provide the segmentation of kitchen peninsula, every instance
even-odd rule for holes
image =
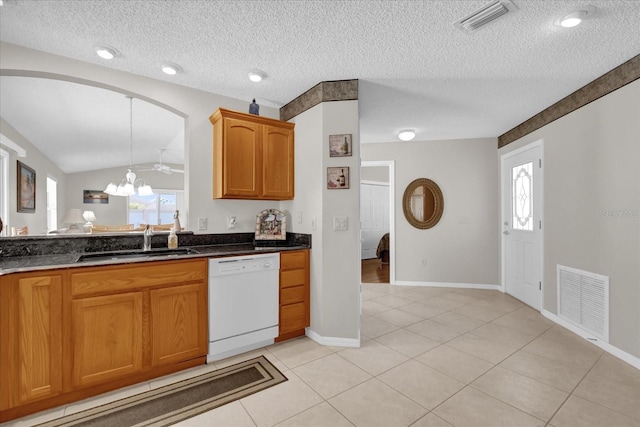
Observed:
[[[286,240],[257,248],[253,240],[254,233],[197,235],[188,232],[179,234],[181,252],[166,252],[166,236],[155,235],[152,241],[152,251],[141,252],[142,235],[87,235],[3,238],[0,261],[0,422],[206,363],[208,340],[208,305],[207,261],[212,258],[259,253],[307,253],[311,245],[310,235],[288,233]]]

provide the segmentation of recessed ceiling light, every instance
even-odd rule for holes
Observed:
[[[98,56],[104,59],[108,60],[113,59],[116,55],[117,57],[117,53],[115,49],[108,46],[101,45],[95,47],[95,50]]]
[[[266,78],[266,74],[263,72],[259,70],[253,70],[248,73],[248,75],[249,79],[253,82],[259,82]]]
[[[415,138],[415,131],[411,129],[404,129],[406,130],[401,130],[398,135],[398,138],[403,141],[409,141]]]
[[[572,12],[566,15],[559,20],[556,25],[566,28],[574,27],[578,25],[585,19],[589,16],[591,16],[595,13],[596,9],[594,6],[584,6],[579,9]]]
[[[170,75],[175,75],[182,71],[182,68],[178,65],[173,63],[169,63],[168,62],[161,64],[161,69],[165,74]]]

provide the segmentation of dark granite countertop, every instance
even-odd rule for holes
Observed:
[[[25,272],[65,268],[70,268],[164,261],[169,260],[248,255],[259,253],[269,253],[310,248],[310,236],[296,235],[284,242],[260,245],[255,242],[247,240],[246,235],[238,235],[212,235],[208,237],[189,235],[181,236],[179,249],[190,249],[194,252],[179,254],[164,254],[166,246],[157,245],[152,250],[154,256],[111,259],[95,259],[89,258],[82,261],[77,261],[82,255],[106,252],[114,253],[140,251],[138,245],[130,247],[122,243],[115,245],[105,246],[103,241],[101,247],[95,250],[88,250],[89,246],[97,246],[95,241],[90,245],[75,241],[75,247],[66,251],[54,249],[49,241],[33,239],[28,246],[22,246],[18,249],[25,253],[15,253],[11,256],[0,256],[0,276],[20,272]],[[47,246],[47,250],[42,251],[42,246]]]

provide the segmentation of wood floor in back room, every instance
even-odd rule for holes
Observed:
[[[379,259],[367,259],[361,261],[361,271],[362,283],[389,283],[389,264],[382,264]]]

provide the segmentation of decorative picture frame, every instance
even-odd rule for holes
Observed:
[[[100,190],[83,190],[83,204],[109,204],[109,195]]]
[[[286,240],[286,216],[282,211],[275,209],[265,209],[259,213],[256,217],[255,240]]]
[[[338,135],[329,135],[329,151],[330,157],[341,157],[352,156],[352,134],[340,134]]]
[[[35,213],[36,205],[36,171],[18,160],[17,163],[17,212],[30,213]]]
[[[350,185],[349,172],[349,167],[345,166],[338,167],[327,167],[327,189],[349,189]]]

